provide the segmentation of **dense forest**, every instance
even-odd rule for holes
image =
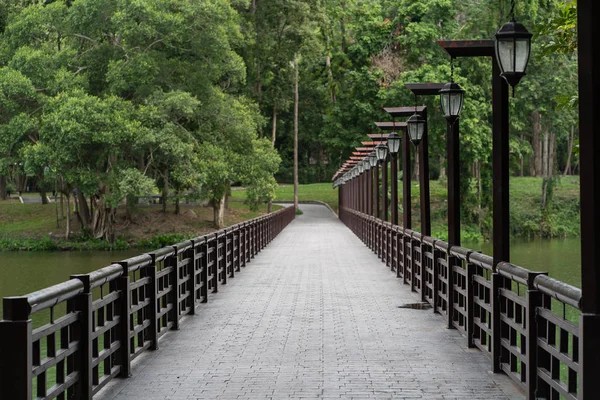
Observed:
[[[414,99],[403,84],[418,82],[447,82],[450,76],[450,60],[435,41],[453,39],[489,39],[509,17],[509,0],[16,0],[0,3],[0,197],[5,197],[7,189],[20,192],[32,177],[40,191],[57,190],[67,196],[75,196],[79,221],[96,237],[110,238],[116,205],[125,199],[132,208],[138,195],[160,191],[165,198],[197,193],[213,202],[217,220],[231,183],[247,185],[249,202],[271,201],[277,182],[292,182],[295,102],[298,110],[299,174],[300,183],[326,182],[368,133],[378,133],[373,122],[387,119],[381,107],[425,104],[431,108],[429,126],[432,179],[445,179],[445,126],[436,97]],[[560,0],[517,0],[516,18],[535,33],[530,65],[511,102],[511,161],[513,175],[544,177],[543,198],[551,201],[556,176],[578,171],[576,110],[577,68],[573,2]],[[454,63],[456,81],[467,91],[461,121],[461,160],[463,180],[463,218],[473,221],[488,219],[491,200],[491,60],[458,58]],[[418,159],[413,169],[418,174]]]

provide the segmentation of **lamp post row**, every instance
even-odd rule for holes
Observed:
[[[600,341],[595,339],[600,336],[600,244],[600,212],[596,201],[600,196],[600,163],[596,161],[596,156],[600,151],[600,115],[597,111],[600,88],[600,57],[594,35],[600,28],[596,21],[600,18],[600,3],[595,0],[579,0],[577,9],[579,70],[579,106],[581,157],[581,223],[582,299],[579,325],[581,340],[579,358],[581,372],[579,376],[579,399],[597,399],[600,394],[600,387],[596,382],[600,365]],[[493,215],[494,265],[499,261],[509,261],[508,230],[508,84],[514,87],[524,75],[530,51],[531,34],[513,18],[496,33],[496,41],[479,40],[438,42],[451,57],[491,57],[493,67],[493,170],[494,176]],[[456,88],[451,80],[446,92],[451,96],[447,101],[442,99],[441,104],[448,122],[447,146],[448,167],[449,243],[460,244],[459,185],[459,165],[458,144],[459,130],[458,119],[452,121],[453,108],[448,106]],[[407,140],[402,140],[404,181],[403,190],[405,203],[410,197],[409,149]],[[349,172],[345,169],[336,174],[334,186],[341,186],[349,180]],[[378,186],[378,164],[371,162],[371,177],[367,184]],[[404,228],[411,228],[410,207],[404,206],[403,222]],[[340,190],[340,205],[348,204],[350,193],[346,190]],[[369,211],[373,215],[379,215],[379,202],[376,198]],[[369,198],[373,201],[373,192]]]

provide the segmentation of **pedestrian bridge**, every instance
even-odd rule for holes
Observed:
[[[399,305],[420,302],[324,205],[300,205],[304,214],[298,217],[266,248],[250,262],[241,275],[197,310],[197,315],[182,320],[181,330],[164,337],[159,350],[147,353],[133,369],[131,379],[116,381],[97,397],[103,399],[273,398],[385,398],[464,399],[523,398],[506,376],[489,374],[489,362],[480,352],[467,349],[460,334],[454,330],[447,330],[440,318],[429,311],[402,309]]]
[[[422,294],[428,286],[425,246],[422,256],[423,273],[418,271],[420,253],[399,229],[353,211],[342,211],[342,218],[351,230],[323,205],[304,204],[295,219],[292,207],[219,232],[115,264],[91,274],[78,276],[62,284],[22,297],[4,299],[4,320],[0,324],[1,354],[0,394],[2,399],[67,398],[115,400],[267,398],[522,399],[527,395],[531,370],[527,366],[529,352],[521,351],[527,338],[523,320],[506,307],[501,308],[503,352],[499,361],[509,366],[508,373],[493,373],[494,365],[485,347],[492,344],[493,325],[485,320],[484,311],[493,314],[492,307],[487,308],[483,292],[468,300],[460,276],[453,273],[456,288],[449,298],[457,324],[447,318],[449,306],[441,307],[439,298],[431,309],[431,298]],[[563,383],[576,379],[572,352],[565,346],[578,342],[561,316],[546,340],[536,371],[549,371],[550,377],[544,387],[553,399]],[[66,315],[56,318],[51,311],[46,325],[33,327],[30,315],[58,307],[66,303]],[[478,346],[473,346],[463,335],[479,325]],[[510,284],[504,293],[515,305],[524,301],[523,292],[510,295]],[[371,245],[378,242],[375,255],[359,238]],[[472,304],[479,304],[479,314],[473,317]],[[485,286],[484,277],[469,277]],[[540,382],[547,377],[539,373],[534,382]],[[467,320],[476,322],[469,329]]]

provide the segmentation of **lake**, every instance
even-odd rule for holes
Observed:
[[[104,251],[62,252],[0,252],[0,297],[23,295],[67,280],[71,274],[87,273],[109,265],[113,262],[143,253],[144,250],[137,249],[131,250],[110,252]],[[515,240],[511,242],[511,262],[522,267],[535,271],[547,271],[551,277],[579,287],[581,283],[580,270],[580,239],[553,239]],[[491,255],[492,243],[476,244],[465,243],[464,247],[478,250]]]
[[[0,252],[0,297],[24,295],[49,286],[68,280],[70,275],[91,272],[109,265],[113,262],[125,259],[145,252],[139,249],[120,251],[89,251],[67,252]],[[0,304],[0,311],[3,305]]]

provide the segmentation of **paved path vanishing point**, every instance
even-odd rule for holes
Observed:
[[[197,310],[199,314],[183,319],[180,331],[170,333],[162,339],[159,350],[142,355],[134,365],[132,378],[112,381],[96,398],[103,400],[206,399],[278,399],[299,398],[350,399],[354,398],[409,399],[524,399],[523,395],[505,375],[490,373],[490,363],[479,350],[466,349],[465,340],[457,331],[445,329],[444,319],[429,310],[399,309],[399,305],[419,300],[370,250],[325,207],[317,205],[301,205],[304,215],[299,216],[231,281]]]

